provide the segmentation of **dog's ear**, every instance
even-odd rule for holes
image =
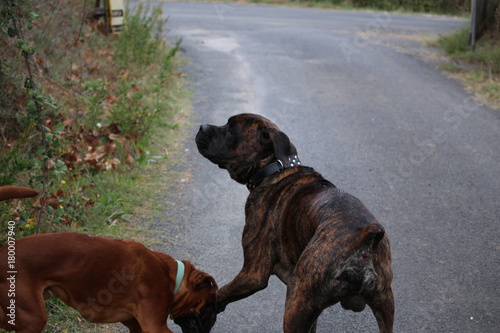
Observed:
[[[197,269],[194,269],[191,273],[189,277],[189,285],[195,290],[199,290],[203,288],[208,287],[210,288],[210,294],[213,294],[218,290],[218,286],[214,278],[210,275]]]
[[[215,294],[218,289],[218,286],[215,280],[212,276],[208,275],[207,276],[204,282],[202,283],[200,288],[202,288],[205,286],[209,287],[209,293],[211,294]]]
[[[287,135],[283,132],[279,130],[275,129],[267,129],[262,131],[261,142],[272,149],[274,156],[278,159],[287,167],[289,162],[288,156],[292,155],[297,153],[295,146],[291,143]]]

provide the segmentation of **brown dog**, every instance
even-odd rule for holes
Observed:
[[[241,114],[230,118],[225,126],[202,125],[196,137],[197,147],[201,154],[212,162],[227,170],[232,178],[242,184],[246,184],[250,191],[245,208],[246,220],[243,235],[244,264],[240,273],[217,292],[217,306],[219,313],[229,303],[242,299],[266,287],[271,273],[277,276],[288,286],[284,319],[284,333],[315,332],[317,318],[325,308],[340,302],[343,307],[355,311],[362,311],[366,303],[370,306],[377,320],[380,332],[389,333],[393,331],[394,303],[391,287],[392,275],[390,248],[388,238],[383,228],[376,219],[358,199],[340,190],[311,168],[300,165],[296,149],[287,136],[273,123],[261,116],[250,114]]]
[[[184,332],[200,333],[210,331],[216,320],[215,308],[217,284],[211,276],[194,268],[188,261],[178,262],[168,255],[148,249],[139,243],[132,241],[118,240],[72,232],[59,233],[30,236],[16,240],[13,235],[8,237],[8,243],[0,249],[0,328],[26,333],[40,333],[48,320],[44,302],[51,294],[57,296],[65,303],[79,311],[84,318],[93,323],[106,323],[121,322],[133,332],[171,332],[166,323],[169,314]]]

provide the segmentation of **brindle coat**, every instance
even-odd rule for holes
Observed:
[[[299,165],[291,166],[288,157],[297,154],[296,149],[287,136],[273,123],[261,116],[250,114],[241,114],[230,118],[225,126],[202,125],[196,137],[199,152],[210,161],[227,170],[232,178],[242,184],[247,184],[250,190],[245,209],[246,219],[243,235],[244,264],[240,273],[217,292],[217,306],[220,313],[228,304],[246,297],[266,287],[271,274],[278,276],[287,286],[287,294],[283,328],[285,333],[315,332],[316,320],[324,309],[339,302],[346,309],[362,311],[367,303],[374,313],[381,332],[388,333],[393,331],[394,303],[391,286],[392,276],[390,247],[388,238],[383,228],[360,200],[340,190],[311,168]],[[259,184],[253,184],[254,175],[277,160],[282,161],[283,169],[266,177]]]

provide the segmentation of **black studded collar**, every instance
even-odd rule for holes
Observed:
[[[286,167],[284,163],[279,159],[264,168],[260,170],[252,176],[246,185],[250,191],[254,189],[267,177],[277,172],[281,172],[286,168],[288,168],[296,166],[301,165],[300,161],[297,154],[293,154],[288,157],[288,164],[287,162],[288,167]]]

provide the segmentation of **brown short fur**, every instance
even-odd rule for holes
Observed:
[[[0,328],[25,333],[40,333],[48,320],[44,301],[53,295],[80,312],[82,316],[90,322],[99,323],[121,322],[134,333],[146,332],[171,333],[166,323],[169,314],[181,326],[184,333],[209,332],[215,321],[215,306],[217,285],[213,277],[195,268],[191,263],[184,261],[185,271],[178,293],[174,294],[177,270],[177,263],[170,255],[150,250],[135,241],[119,240],[73,232],[29,236],[16,240],[14,235],[9,237],[7,244],[0,248]],[[33,190],[14,186],[0,187],[0,196],[4,199],[18,198],[36,195]]]
[[[273,123],[261,116],[250,114],[240,114],[230,118],[224,126],[202,125],[196,137],[198,149],[202,155],[220,167],[226,169],[234,180],[251,188],[244,211],[246,216],[242,242],[244,253],[244,262],[242,270],[231,282],[221,288],[217,294],[218,311],[223,311],[226,305],[246,297],[266,287],[271,274],[277,275],[287,286],[287,294],[283,328],[285,333],[298,333],[315,332],[315,324],[318,317],[325,308],[340,302],[343,308],[361,312],[368,303],[377,320],[380,332],[389,333],[393,332],[394,303],[391,285],[392,280],[391,257],[389,241],[384,229],[359,199],[339,189],[310,167],[291,165],[287,157],[298,152],[286,135]],[[279,159],[285,169],[266,177],[256,186],[249,186],[257,172]]]

